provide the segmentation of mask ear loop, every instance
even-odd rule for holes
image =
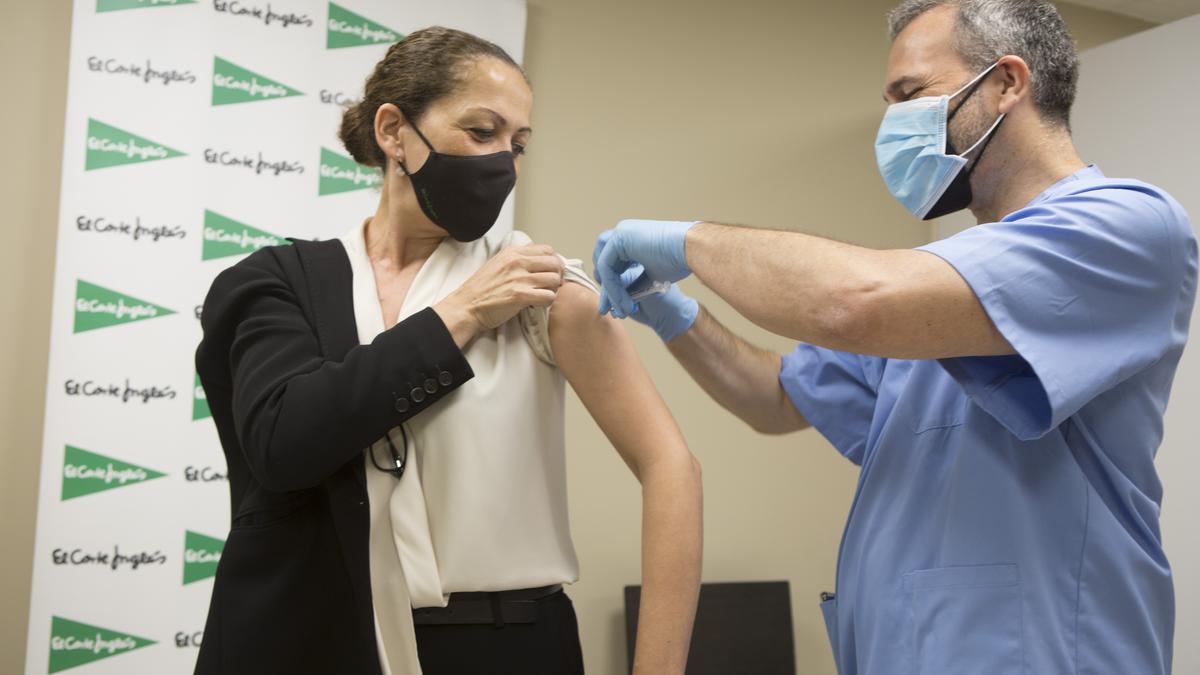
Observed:
[[[994,136],[994,132],[1000,125],[1006,116],[1006,113],[1002,113],[992,125],[978,141],[965,151],[957,155],[964,158],[982,143],[983,147],[980,151],[980,157],[983,153],[983,151]]]
[[[414,122],[412,117],[406,112],[401,110],[407,122],[430,151],[432,153],[437,153],[430,142],[420,130]],[[396,160],[403,175],[410,177],[412,175],[407,169],[403,161],[398,156]]]
[[[966,95],[947,117],[947,123],[959,111],[966,101],[977,89],[983,82],[985,77],[1000,64],[996,61],[949,97],[951,99],[966,91]],[[983,144],[978,155],[967,171],[967,175],[970,176],[987,146],[994,137],[994,133],[998,128],[1006,116],[1006,113],[1002,113],[985,133],[969,148],[956,156],[965,158],[977,147]]]
[[[948,99],[953,99],[957,97],[965,91],[966,94],[957,106],[947,115],[947,123],[956,114],[975,91],[982,83],[984,79],[991,71],[997,67],[999,62],[997,61],[980,73],[974,78],[948,97]]]

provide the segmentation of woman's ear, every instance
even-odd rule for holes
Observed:
[[[404,116],[397,106],[391,103],[386,103],[378,107],[375,115],[374,126],[376,142],[387,158],[391,160],[404,161],[403,144],[401,140],[401,129],[407,124]]]

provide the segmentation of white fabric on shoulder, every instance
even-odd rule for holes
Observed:
[[[549,315],[550,307],[528,307],[520,312],[518,316],[522,332],[538,359],[552,366],[557,366],[553,353],[549,333]],[[599,295],[599,289],[584,269],[582,260],[558,255],[564,263],[564,282],[571,282],[579,284]],[[530,237],[522,231],[514,230],[502,239],[501,248],[526,245],[533,243]]]

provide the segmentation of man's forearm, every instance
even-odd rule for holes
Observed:
[[[918,250],[875,250],[799,233],[700,223],[688,230],[684,246],[687,264],[696,276],[748,319],[771,332],[833,350],[904,359],[926,359],[1007,354],[1015,351],[994,325],[971,288],[952,266],[931,253]]]
[[[871,273],[881,252],[793,232],[766,230],[700,222],[688,232],[686,243],[687,262],[696,276],[748,319],[771,332],[833,349],[855,351],[853,322],[859,317],[860,301],[877,288],[881,281]]]
[[[804,428],[807,423],[787,397],[779,382],[781,360],[778,354],[759,348],[734,335],[701,306],[695,323],[689,330],[666,344],[669,350],[703,389],[723,407],[732,412],[756,430],[765,433],[783,433]]]

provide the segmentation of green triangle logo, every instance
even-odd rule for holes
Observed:
[[[147,481],[162,477],[166,474],[72,446],[66,445],[64,458],[61,501],[64,501],[91,494]]]
[[[85,170],[90,170],[165,159],[186,155],[179,151],[94,119],[89,118],[86,147]]]
[[[321,196],[380,186],[383,180],[382,173],[379,169],[359,164],[349,157],[322,147],[320,158],[318,195]]]
[[[403,39],[404,35],[344,8],[330,1],[327,28],[327,48],[330,49],[393,43]]]
[[[156,644],[155,641],[54,616],[52,616],[48,673],[54,673]]]
[[[183,5],[193,4],[197,4],[199,0],[97,0],[96,12],[99,13],[122,10]]]
[[[193,393],[193,421],[211,417],[211,411],[207,402],[205,393],[202,387],[198,374],[196,372]]]
[[[283,238],[245,224],[209,210],[205,210],[203,235],[202,260],[207,260],[250,253],[266,246],[287,245],[291,243]]]
[[[200,534],[189,530],[185,532],[183,581],[184,585],[212,577],[215,575],[225,542],[219,539]]]
[[[86,331],[174,314],[175,311],[78,279],[75,305],[74,334]]]
[[[212,88],[212,106],[276,99],[302,95],[302,92],[252,71],[248,70],[219,57],[214,57],[214,66]]]

